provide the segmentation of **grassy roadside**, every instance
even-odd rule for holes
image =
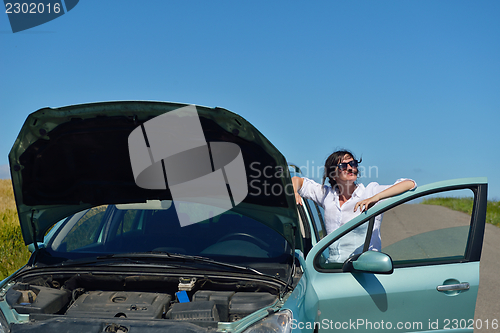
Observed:
[[[4,179],[0,179],[0,281],[14,272],[27,262],[30,254],[25,245],[21,233],[12,187],[11,180]]]
[[[454,210],[464,212],[470,214],[472,213],[473,198],[457,198],[443,197],[434,198],[424,199],[421,204],[428,204],[444,206]],[[500,227],[500,201],[488,201],[487,206],[486,222]]]

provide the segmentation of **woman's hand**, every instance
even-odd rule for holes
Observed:
[[[383,199],[391,197],[407,191],[415,188],[416,184],[413,180],[405,180],[394,185],[375,195],[370,198],[362,200],[356,203],[354,210],[356,212],[359,206],[361,213],[367,210],[374,205],[379,201]]]
[[[298,193],[298,190],[302,187],[303,181],[303,179],[299,177],[294,176],[293,178],[292,176],[292,182],[294,190],[294,193],[297,205],[302,205],[302,201],[301,197]]]
[[[295,191],[294,192],[297,205],[302,205],[302,199],[300,195]]]
[[[376,195],[371,197],[360,201],[355,204],[354,212],[356,212],[359,206],[361,214],[363,212],[364,212],[370,208],[374,205],[380,200],[378,194]]]

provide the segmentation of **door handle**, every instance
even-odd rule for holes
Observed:
[[[437,291],[443,292],[441,291],[453,291],[468,290],[470,289],[470,285],[468,282],[464,282],[464,283],[455,284],[445,285],[441,285],[436,287]]]

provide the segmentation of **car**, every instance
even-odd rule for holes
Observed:
[[[487,181],[484,177],[449,180],[422,186],[379,203],[330,234],[325,233],[324,210],[310,199],[296,205],[291,176],[302,176],[300,168],[290,163],[266,137],[241,116],[224,109],[164,102],[120,101],[41,109],[29,115],[9,155],[14,192],[23,236],[32,254],[26,265],[0,283],[0,333],[35,332],[142,332],[246,332],[320,332],[334,330],[372,331],[381,329],[410,332],[450,329],[462,332],[473,330],[487,199]],[[343,237],[352,237],[358,237],[359,247],[344,263],[330,259],[329,250],[342,244]],[[435,197],[463,197],[470,207],[468,214],[427,203]],[[384,215],[381,229],[382,251],[368,251],[375,216]]]

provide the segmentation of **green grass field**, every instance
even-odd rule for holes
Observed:
[[[26,263],[29,258],[30,254],[25,245],[21,233],[12,187],[11,180],[1,179],[0,182],[0,280],[1,280],[10,275]]]
[[[473,199],[471,198],[455,198],[445,197],[439,198],[432,198],[423,200],[421,204],[428,204],[444,206],[457,211],[461,211],[466,213],[471,214]],[[487,205],[487,209],[486,222],[500,227],[500,201],[488,201]]]
[[[26,263],[29,258],[30,254],[25,245],[21,235],[21,230],[16,210],[11,181],[4,179],[0,181],[0,280],[10,275]],[[433,198],[422,201],[421,203],[445,206],[455,210],[471,213],[469,210],[472,202],[472,198]],[[500,227],[500,202],[489,201],[487,208],[487,222]]]

